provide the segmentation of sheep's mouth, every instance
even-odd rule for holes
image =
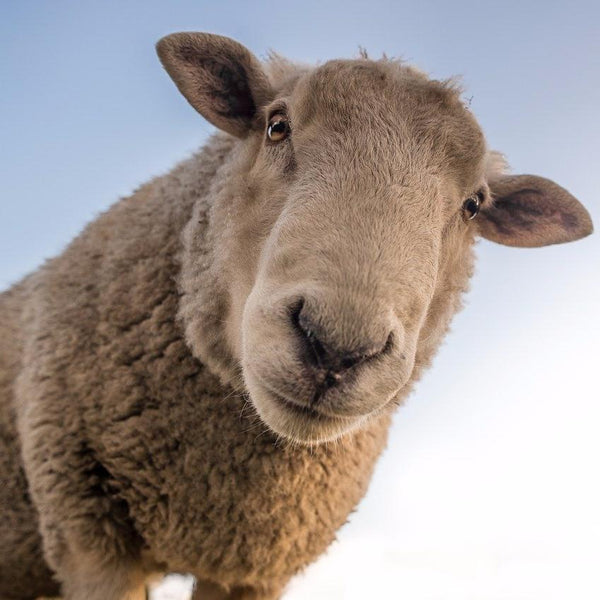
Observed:
[[[354,417],[343,415],[332,414],[322,408],[316,403],[305,404],[290,399],[263,379],[260,382],[262,387],[266,389],[275,402],[284,407],[293,414],[307,419],[335,421],[341,421],[354,420]]]
[[[280,395],[274,394],[275,399],[289,411],[296,415],[307,419],[311,419],[331,422],[353,420],[353,418],[342,415],[332,415],[324,412],[320,409],[305,405],[301,405],[291,401]]]
[[[283,397],[279,395],[275,395],[276,400],[286,407],[286,409],[292,411],[293,413],[306,418],[317,419],[324,417],[325,415],[314,409],[308,406],[302,406],[292,402]]]
[[[358,427],[365,420],[364,416],[335,415],[317,405],[302,404],[287,397],[275,390],[263,380],[253,376],[250,396],[261,420],[276,434],[296,442],[312,445],[339,438],[343,434]]]
[[[294,441],[311,445],[333,440],[347,432],[356,429],[365,419],[360,417],[336,416],[324,412],[318,408],[295,403],[282,396],[270,394],[271,402],[277,407],[275,411],[276,419],[272,413],[270,419],[266,414],[262,417],[266,424],[276,433]]]

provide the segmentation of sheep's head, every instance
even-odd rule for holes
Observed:
[[[307,444],[334,439],[385,411],[402,399],[438,347],[472,272],[471,248],[478,235],[506,245],[532,247],[575,240],[593,231],[588,213],[574,197],[551,181],[535,176],[505,176],[499,156],[487,150],[481,130],[452,84],[429,80],[424,74],[392,60],[336,60],[314,68],[293,68],[276,59],[268,72],[242,45],[223,37],[195,33],[170,35],[159,42],[158,51],[162,62],[188,101],[213,124],[239,139],[215,196],[211,226],[215,259],[226,299],[218,316],[230,363],[241,368],[243,383],[262,420],[276,433]],[[186,312],[196,323],[186,329],[192,346],[201,354],[215,349],[214,333],[198,324],[203,313],[197,307]]]

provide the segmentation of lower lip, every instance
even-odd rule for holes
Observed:
[[[357,417],[353,416],[339,415],[341,416],[327,414],[307,406],[301,406],[282,397],[280,395],[274,394],[276,400],[279,404],[284,406],[287,410],[301,417],[324,424],[329,424],[336,423],[340,424],[344,423],[347,425],[356,421]]]
[[[301,406],[294,403],[276,394],[276,398],[278,402],[284,405],[287,409],[292,411],[297,414],[313,419],[322,420],[324,419],[329,420],[333,420],[333,418],[327,416],[316,410],[306,406]]]

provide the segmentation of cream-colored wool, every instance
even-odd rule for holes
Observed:
[[[265,66],[233,40],[205,34],[175,34],[158,43],[160,59],[191,105],[222,130],[196,155],[119,202],[90,224],[62,253],[0,297],[0,599],[23,600],[60,593],[69,600],[121,600],[137,593],[147,578],[157,572],[190,572],[198,578],[196,599],[279,599],[288,580],[325,550],[365,492],[376,460],[385,445],[391,411],[403,401],[439,346],[472,273],[472,246],[478,234],[509,245],[532,246],[573,240],[592,232],[588,213],[571,195],[548,180],[532,176],[504,176],[502,157],[487,150],[481,130],[451,83],[431,81],[418,71],[392,60],[335,60],[318,67],[297,67],[276,56]],[[270,139],[266,128],[279,120],[290,125],[281,139]],[[481,213],[467,221],[473,202],[481,202]]]

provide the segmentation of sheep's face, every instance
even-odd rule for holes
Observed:
[[[215,217],[222,271],[227,274],[228,312],[224,320],[229,354],[242,369],[243,380],[260,417],[276,434],[308,444],[334,439],[389,409],[404,396],[439,344],[471,273],[471,247],[477,233],[504,244],[529,246],[566,241],[589,233],[592,227],[584,208],[561,188],[539,177],[502,177],[475,120],[451,85],[433,81],[416,71],[392,61],[351,60],[330,62],[314,69],[296,69],[280,82],[268,79],[257,60],[234,41],[200,34],[175,34],[158,46],[163,62],[190,102],[214,124],[243,139],[232,160],[230,182],[225,185]]]
[[[468,199],[488,201],[484,173],[485,146],[479,128],[451,90],[387,61],[380,63],[364,60],[331,62],[303,76],[289,92],[278,96],[265,107],[264,128],[254,135],[255,162],[246,177],[255,202],[260,204],[259,217],[272,213],[260,237],[261,245],[251,290],[242,289],[236,303],[241,310],[232,324],[234,335],[240,335],[240,353],[246,385],[261,417],[274,431],[297,440],[314,441],[335,438],[391,406],[401,396],[413,373],[421,334],[440,278],[445,279],[443,252],[460,252],[462,264],[458,266],[456,286],[464,287],[470,266],[470,226],[464,222],[463,202]]]

